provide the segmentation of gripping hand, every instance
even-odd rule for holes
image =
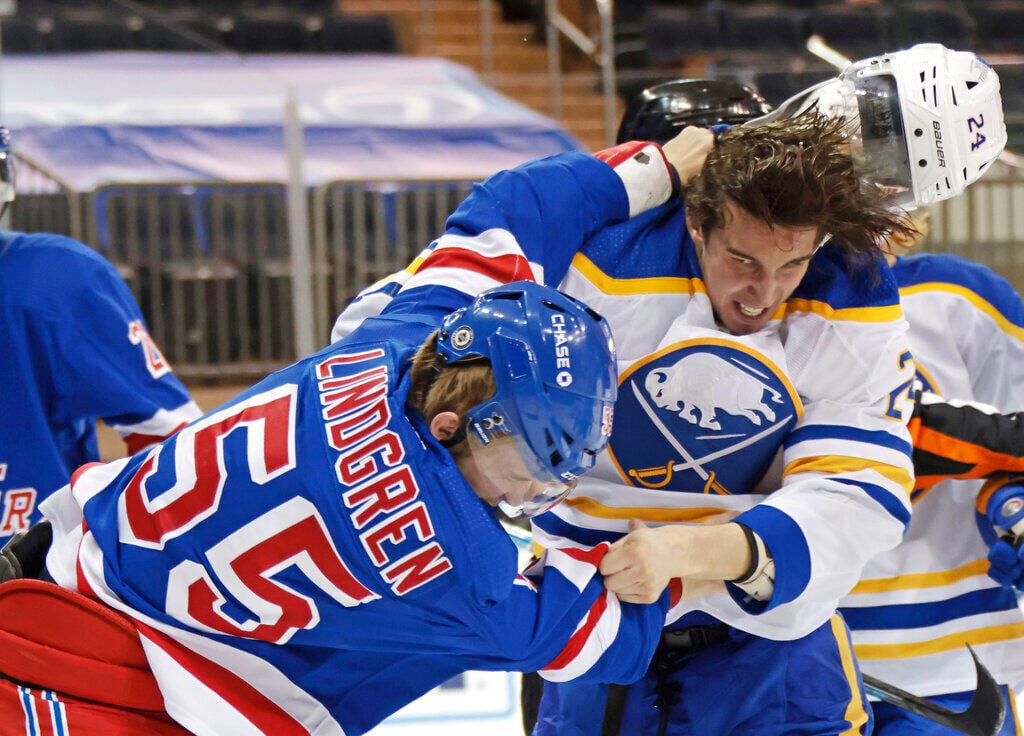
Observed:
[[[1024,485],[1013,483],[1001,487],[991,495],[986,506],[986,514],[989,520],[1000,533],[1000,537],[991,545],[988,557],[990,563],[989,576],[1004,586],[1024,591],[1024,546],[1021,539],[1024,534]]]

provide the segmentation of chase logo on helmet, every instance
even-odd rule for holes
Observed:
[[[573,381],[573,376],[571,372],[571,363],[569,339],[566,333],[565,315],[560,313],[553,313],[550,320],[553,335],[555,342],[555,367],[562,369],[556,375],[556,382],[560,387],[565,388],[571,385]]]
[[[621,378],[616,413],[626,412],[635,419],[630,432],[613,435],[608,449],[624,480],[634,486],[688,492],[751,493],[771,464],[786,429],[792,426],[801,410],[795,389],[769,358],[740,343],[687,341],[628,369]],[[738,464],[731,456],[742,450],[744,461]]]

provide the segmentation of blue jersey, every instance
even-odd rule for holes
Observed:
[[[361,734],[412,700],[464,670],[539,670],[554,681],[578,677],[629,682],[643,673],[664,621],[668,600],[652,606],[621,605],[604,587],[596,568],[607,546],[551,552],[529,575],[517,574],[517,549],[489,507],[478,498],[416,410],[406,408],[411,357],[449,309],[469,303],[469,298],[452,293],[446,305],[418,311],[400,298],[380,317],[368,320],[347,339],[273,375],[149,451],[114,463],[86,468],[44,507],[57,536],[47,566],[61,584],[86,590],[134,618],[171,716],[197,734]]]
[[[166,436],[201,413],[148,334],[141,313],[128,288],[111,264],[90,248],[59,235],[0,232],[0,344],[4,345],[4,357],[0,364],[0,486],[0,544],[38,519],[37,503],[69,480],[76,467],[98,459],[94,419],[101,418],[120,432],[131,452]]]

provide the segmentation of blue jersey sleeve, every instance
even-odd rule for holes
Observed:
[[[99,259],[69,258],[69,265],[77,274],[60,285],[65,303],[58,318],[48,322],[52,331],[52,370],[60,376],[61,400],[70,416],[100,417],[126,435],[138,433],[161,438],[186,421],[198,416],[198,410],[187,411],[179,416],[160,418],[190,404],[189,394],[148,332],[144,319],[127,285],[110,263]]]

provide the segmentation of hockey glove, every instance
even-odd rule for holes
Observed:
[[[39,578],[44,569],[46,555],[52,541],[52,529],[49,521],[44,521],[32,526],[28,531],[17,533],[0,551],[0,583],[19,578]]]
[[[989,520],[1000,533],[1000,537],[991,545],[988,557],[990,563],[989,576],[1004,586],[1024,591],[1024,545],[1022,545],[1022,533],[1024,533],[1024,485],[1010,483],[996,490],[987,501],[986,514]]]

